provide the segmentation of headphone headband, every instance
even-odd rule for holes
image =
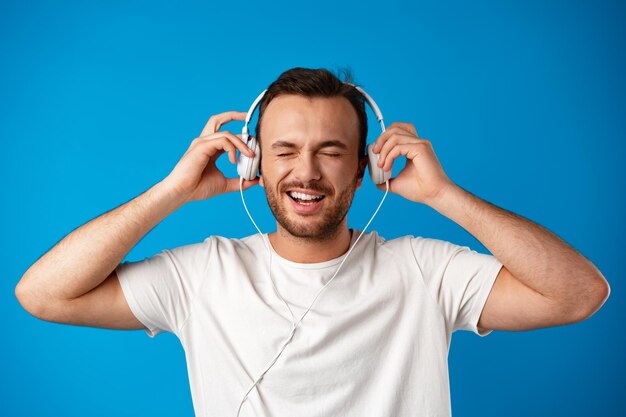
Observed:
[[[248,125],[254,111],[267,91],[266,88],[254,101],[248,111],[245,119],[245,123],[242,129],[242,140],[256,155],[252,157],[248,157],[240,153],[237,165],[237,171],[240,176],[247,180],[251,180],[255,178],[259,169],[260,163],[260,147],[257,139],[253,136],[249,136]],[[369,162],[368,165],[370,176],[376,185],[387,181],[391,176],[391,171],[384,171],[377,166],[379,155],[373,152],[373,144],[366,145],[368,158]],[[381,112],[374,100],[361,88],[351,83],[345,83],[355,88],[362,94],[374,112],[381,128],[382,132],[385,132],[385,127],[383,117]]]
[[[351,83],[344,82],[344,83],[352,86],[360,92],[364,97],[370,106],[374,113],[380,125],[382,131],[385,132],[385,127],[382,113],[376,103],[362,88]],[[241,139],[247,140],[248,132],[248,125],[256,108],[267,91],[267,88],[259,94],[252,104],[247,113],[243,130],[245,137]]]

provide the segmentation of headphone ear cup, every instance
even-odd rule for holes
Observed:
[[[238,175],[246,180],[252,180],[256,178],[260,163],[260,148],[256,139],[254,136],[250,136],[246,144],[255,154],[252,158],[240,153],[237,163],[237,171]]]
[[[374,143],[367,145],[368,159],[368,168],[369,174],[373,182],[378,185],[384,183],[391,178],[391,171],[383,171],[383,168],[378,167],[379,155],[373,152]]]

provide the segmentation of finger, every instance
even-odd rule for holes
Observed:
[[[396,125],[392,124],[393,125],[389,127],[375,140],[373,149],[374,153],[379,153],[381,148],[388,139],[395,134],[404,134],[408,133],[405,130],[400,128]]]
[[[396,145],[401,144],[411,143],[415,143],[420,140],[410,134],[408,134],[405,130],[403,134],[396,134],[389,138],[383,145],[379,153],[379,167],[382,167],[383,163],[386,159],[387,155]]]
[[[211,116],[205,127],[201,133],[201,136],[211,134],[216,132],[220,129],[222,125],[229,122],[233,120],[244,120],[247,114],[246,112],[232,111],[228,111],[220,114]]]
[[[236,163],[236,149],[235,147],[231,147],[228,151],[228,157],[230,162],[234,164]]]
[[[226,178],[226,192],[231,192],[239,190],[239,186],[240,178]],[[245,190],[259,183],[259,177],[254,178],[256,179],[250,180],[244,180],[242,184],[242,190]]]
[[[223,138],[219,138],[211,141],[205,141],[197,146],[202,147],[200,152],[205,155],[214,162],[224,153],[228,153],[228,157],[231,162],[234,163],[236,162],[236,149],[234,144],[228,140]]]
[[[420,153],[421,149],[420,150],[421,144],[419,143],[409,143],[407,144],[397,145],[389,152],[384,161],[382,168],[385,172],[391,170],[394,160],[401,155],[407,157],[407,160],[411,160]]]
[[[387,127],[376,140],[374,143],[373,149],[372,149],[374,153],[379,153],[382,146],[389,136],[394,134],[394,132],[393,128],[389,127]]]
[[[257,176],[252,180],[244,180],[242,185],[242,189],[245,190],[253,186],[258,184],[260,180],[261,179]]]
[[[200,136],[210,135],[216,132],[220,129],[222,125],[227,123],[233,120],[245,120],[247,112],[233,111],[228,111],[215,115],[211,116],[208,121],[201,133]]]
[[[389,192],[394,193],[396,193],[396,188],[394,183],[396,179],[397,178],[391,178],[387,181],[389,182]],[[384,182],[380,184],[377,184],[376,186],[377,188],[382,191],[386,191],[387,187],[387,186]]]
[[[235,135],[230,132],[226,131],[222,131],[220,132],[216,132],[207,136],[202,136],[197,139],[202,140],[200,141],[206,140],[210,141],[222,138],[228,140],[235,145],[238,150],[242,153],[250,157],[254,156],[254,151],[249,148],[243,141],[240,134]]]
[[[237,149],[233,143],[227,140],[226,140],[223,149],[222,153],[227,152],[228,154],[228,158],[231,163],[236,164],[237,162],[237,156],[236,151]],[[215,159],[216,159],[220,156],[216,156]]]
[[[375,186],[380,190],[385,191],[387,187],[385,183],[385,182],[382,183]],[[389,181],[389,191],[392,192],[393,192],[392,187],[392,181],[396,180],[394,179],[396,178],[391,178],[387,181]]]
[[[393,122],[389,127],[393,126],[398,127],[408,132],[413,134],[418,137],[420,137],[419,136],[416,129],[414,125],[410,123],[400,122]]]

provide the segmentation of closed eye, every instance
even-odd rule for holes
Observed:
[[[338,153],[326,152],[324,153],[322,153],[322,155],[334,158],[340,157],[343,154]],[[276,155],[279,157],[288,157],[294,155],[294,153],[281,153]]]

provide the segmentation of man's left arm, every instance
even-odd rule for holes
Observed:
[[[412,124],[395,122],[376,141],[374,152],[380,153],[379,167],[389,171],[394,159],[401,155],[407,156],[407,164],[397,177],[391,179],[389,183],[390,191],[401,195],[409,200],[426,204],[457,223],[475,237],[503,264],[490,293],[478,323],[478,328],[500,330],[526,330],[567,324],[584,320],[592,315],[604,304],[610,293],[610,286],[600,271],[586,258],[552,232],[529,220],[482,200],[455,184],[448,178],[436,157],[430,142],[417,136],[417,132]],[[385,185],[381,184],[377,188],[384,189]]]
[[[457,223],[480,241],[503,265],[485,305],[478,324],[479,328],[505,330],[525,330],[566,324],[585,320],[593,314],[604,304],[610,293],[609,284],[595,265],[559,237],[536,223],[484,201],[456,185],[450,185],[428,203],[431,207]]]

